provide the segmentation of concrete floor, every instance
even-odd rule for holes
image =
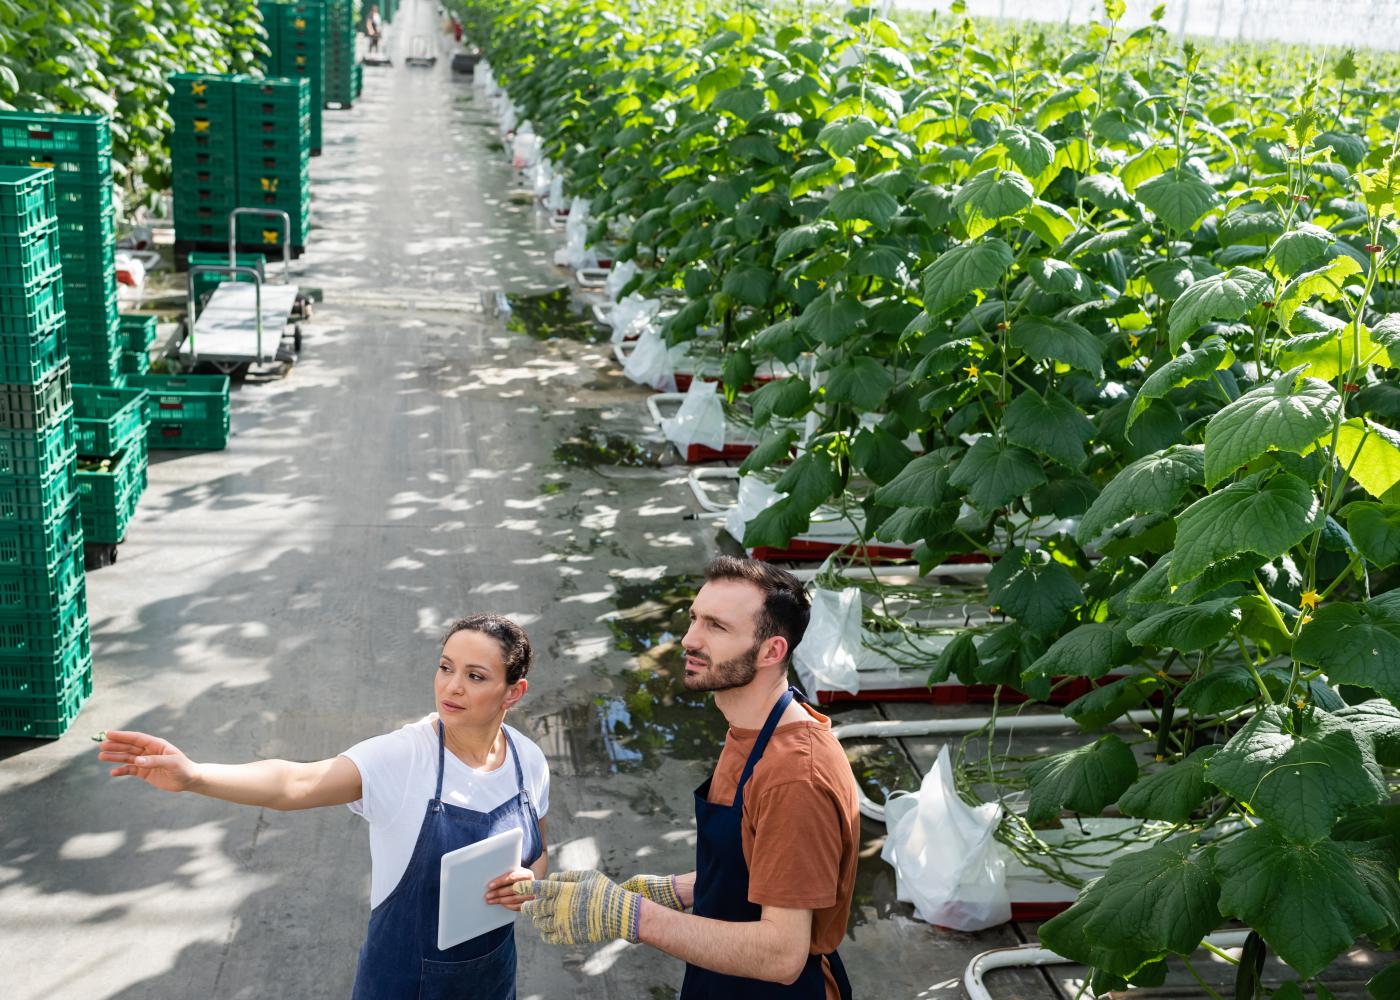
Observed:
[[[642,392],[620,380],[606,346],[571,340],[531,341],[482,310],[483,293],[542,291],[562,284],[551,258],[559,236],[532,207],[511,203],[512,176],[495,143],[490,111],[441,59],[432,71],[403,66],[411,35],[429,32],[431,3],[408,0],[389,39],[394,69],[366,69],[365,95],[351,111],[326,113],[324,156],[313,162],[315,235],[298,280],[325,289],[301,359],[286,380],[236,387],[230,448],[220,453],[154,453],[148,490],[116,564],[89,575],[97,690],[72,731],[58,742],[0,742],[0,992],[7,1000],[346,997],[369,910],[366,825],[343,808],[288,815],[163,793],[107,777],[88,737],[99,729],[134,728],[166,736],[197,760],[318,759],[431,711],[436,642],[447,620],[474,609],[507,612],[528,626],[539,654],[529,697],[512,719],[546,748],[554,777],[549,821],[553,867],[600,867],[614,874],[689,870],[694,856],[690,790],[704,778],[724,733],[719,715],[676,685],[674,643],[695,573],[718,545],[712,524],[694,520],[680,465],[617,466],[578,443],[643,428]],[[974,936],[935,931],[894,900],[892,872],[877,858],[883,828],[871,825],[844,957],[860,997],[958,997],[963,966],[974,953],[1026,939],[1014,924]],[[674,997],[680,963],[624,943],[568,952],[543,945],[527,923],[519,928],[521,998]],[[992,981],[1001,997],[1056,997],[1065,977],[1006,971]],[[913,787],[916,770],[896,762],[890,783]],[[919,769],[931,763],[928,746],[905,747]],[[876,717],[862,706],[837,713],[846,720]]]

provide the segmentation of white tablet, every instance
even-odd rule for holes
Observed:
[[[516,913],[503,905],[486,903],[484,896],[489,882],[520,867],[523,830],[517,827],[446,854],[441,858],[438,933],[438,949],[444,950],[514,921]]]

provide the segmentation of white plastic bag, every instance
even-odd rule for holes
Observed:
[[[746,526],[764,510],[778,501],[780,496],[772,486],[753,475],[748,475],[740,477],[737,502],[725,515],[725,529],[734,539],[742,544]]]
[[[676,392],[676,386],[672,353],[661,338],[653,331],[648,330],[636,343],[624,366],[624,373],[630,380],[660,392]]]
[[[916,916],[930,923],[962,931],[977,931],[1006,922],[1012,913],[1006,883],[1006,855],[993,836],[1001,817],[1001,805],[991,802],[970,808],[956,793],[949,750],[945,745],[916,793],[895,792],[885,803],[887,834],[881,857],[895,868],[897,899],[914,903]]]
[[[555,264],[575,271],[598,266],[596,254],[586,246],[589,224],[589,200],[576,196],[571,203],[569,215],[565,230],[565,246],[555,254]]]
[[[724,449],[726,441],[726,419],[716,383],[694,378],[677,413],[661,421],[661,428],[666,437],[684,454],[693,443],[717,451]]]
[[[546,157],[539,157],[532,170],[531,187],[532,191],[536,197],[543,199],[549,192],[555,175],[552,162]]]
[[[838,591],[816,588],[811,595],[810,620],[803,638],[793,654],[793,660],[800,680],[809,697],[815,697],[817,690],[834,690],[857,694],[860,689],[857,659],[861,649],[862,602],[860,589],[852,587]]]
[[[527,121],[520,124],[512,141],[512,166],[518,170],[527,170],[533,168],[539,157],[539,138],[535,133],[531,122]]]
[[[550,183],[548,194],[545,204],[548,210],[555,213],[563,211],[566,206],[563,191],[564,177],[562,172],[555,172]]]
[[[609,272],[605,282],[604,289],[609,299],[614,302],[618,301],[622,290],[638,274],[638,268],[635,261],[627,260],[616,264]]]
[[[659,301],[646,299],[635,293],[620,301],[606,316],[612,329],[611,342],[615,344],[643,336],[649,331],[656,333],[655,320],[659,312],[660,305]]]

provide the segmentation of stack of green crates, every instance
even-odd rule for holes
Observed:
[[[310,155],[319,155],[322,148],[322,115],[325,81],[325,51],[324,0],[260,0],[259,6],[268,36],[269,56],[264,62],[265,74],[270,77],[307,78],[310,88]]]
[[[68,346],[75,380],[93,384],[114,385],[119,377],[120,345],[117,330],[117,301],[111,135],[107,117],[10,111],[0,113],[0,165],[52,167],[62,264]]]
[[[157,337],[158,316],[146,314],[128,313],[121,315],[119,324],[123,343],[121,370],[123,376],[147,374],[150,367],[149,353]]]
[[[220,450],[226,447],[230,426],[230,384],[227,375],[171,375],[149,374],[127,378],[128,387],[144,389],[148,392],[148,445],[150,449],[187,449]]]
[[[237,206],[235,108],[234,94],[238,76],[217,74],[183,73],[170,76],[171,95],[168,108],[175,125],[171,141],[176,242],[228,241],[228,213]]]
[[[237,193],[239,205],[286,212],[290,220],[292,246],[305,246],[310,223],[310,193],[308,127],[310,112],[310,90],[307,78],[242,80],[235,89],[237,144]],[[280,247],[283,242],[279,221],[269,217],[239,218],[237,238],[239,245]]]
[[[0,737],[55,738],[66,732],[92,690],[92,667],[86,603],[82,528],[77,495],[75,429],[70,366],[65,351],[64,281],[53,170],[44,168],[0,166]]]
[[[147,392],[141,388],[94,387],[78,385],[73,389],[78,457],[77,479],[84,539],[87,544],[118,544],[124,540],[127,526],[145,489],[147,480]]]
[[[355,79],[358,64],[356,58],[356,26],[352,0],[325,0],[325,55],[324,100],[328,105],[334,104],[348,108],[356,98]]]

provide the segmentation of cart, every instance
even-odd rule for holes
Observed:
[[[187,276],[187,317],[182,321],[173,357],[187,370],[205,364],[222,373],[246,372],[250,367],[267,365],[289,367],[300,353],[303,341],[299,317],[309,316],[309,306],[290,277],[290,217],[282,210],[240,207],[229,213],[229,263],[225,265],[202,264],[190,267]],[[266,283],[257,268],[237,264],[235,236],[238,217],[250,215],[268,216],[276,220],[283,229],[283,282]],[[201,312],[196,315],[195,277],[203,272],[252,279],[248,281],[225,280],[215,288]]]

